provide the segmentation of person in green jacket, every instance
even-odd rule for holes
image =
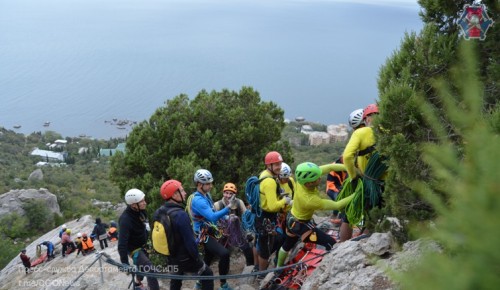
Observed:
[[[298,241],[300,239],[305,242],[310,242],[324,246],[329,251],[336,242],[332,237],[316,227],[313,219],[313,215],[316,210],[339,210],[344,208],[352,199],[353,195],[338,201],[334,201],[328,198],[321,198],[318,187],[321,181],[321,176],[327,174],[331,171],[346,171],[344,164],[330,164],[319,166],[311,162],[306,162],[298,165],[295,172],[295,176],[298,184],[293,201],[291,210],[287,217],[286,239],[278,254],[277,268],[283,266],[285,260],[289,252]]]

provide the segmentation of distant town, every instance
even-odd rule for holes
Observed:
[[[312,125],[306,124],[302,124],[299,129],[301,133],[308,135],[309,145],[312,146],[317,146],[323,144],[328,144],[340,142],[347,142],[349,134],[348,130],[349,128],[347,124],[335,124],[327,125],[326,132],[322,131],[313,131]],[[288,141],[293,145],[299,146],[301,141],[298,137],[295,141],[295,139],[291,138],[292,139]],[[295,121],[300,124],[305,122],[305,117],[296,117]],[[285,120],[288,124],[291,120]]]

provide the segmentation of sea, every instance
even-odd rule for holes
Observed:
[[[418,14],[420,9],[416,1],[249,0],[0,0],[0,127],[26,134],[51,130],[67,137],[83,136],[101,139],[125,137],[137,122],[145,121],[168,100],[185,93],[192,99],[203,89],[210,91],[228,89],[237,91],[244,86],[250,86],[259,92],[263,101],[273,101],[285,111],[285,118],[292,120],[300,116],[306,120],[326,124],[346,123],[349,112],[378,100],[377,79],[380,68],[399,47],[405,33],[419,32],[423,26]]]

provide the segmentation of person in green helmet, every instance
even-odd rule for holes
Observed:
[[[317,228],[313,219],[313,215],[316,210],[339,210],[344,208],[352,199],[354,194],[339,201],[334,201],[328,198],[321,198],[318,187],[321,181],[321,176],[332,171],[346,171],[344,164],[330,164],[319,166],[311,162],[305,162],[298,165],[295,172],[295,175],[298,185],[296,189],[291,211],[287,214],[286,229],[286,238],[284,243],[280,249],[278,255],[277,267],[283,266],[284,262],[290,251],[300,238],[304,242],[310,242],[324,246],[329,251],[336,242],[333,238]]]

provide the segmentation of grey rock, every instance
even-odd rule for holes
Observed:
[[[42,203],[51,211],[49,212],[61,215],[60,209],[57,201],[57,197],[44,188],[39,189],[32,189],[12,190],[4,194],[0,195],[0,218],[8,214],[15,212],[22,216],[25,214],[23,207],[24,204],[30,201],[35,200]]]
[[[28,180],[31,181],[39,181],[43,180],[44,176],[42,170],[40,169],[36,169],[29,175]]]

